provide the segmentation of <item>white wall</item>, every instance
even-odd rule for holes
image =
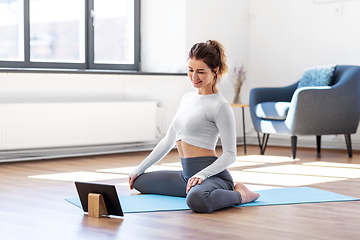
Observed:
[[[251,0],[249,9],[250,13],[249,38],[249,69],[244,89],[244,96],[247,100],[251,88],[262,86],[286,86],[300,79],[304,68],[332,63],[356,65],[360,65],[360,1],[342,1],[322,3],[316,3],[312,0]],[[344,136],[328,136],[323,139],[323,147],[345,148]],[[276,138],[280,144],[290,144],[290,138],[272,135],[269,140],[269,144],[276,144]],[[299,145],[308,146],[315,146],[315,137],[299,137]],[[353,140],[353,148],[360,149],[360,133],[352,136]],[[253,128],[247,130],[250,136],[256,136]],[[334,14],[337,8],[342,9],[342,14],[338,16]],[[248,116],[248,126],[251,126],[251,121]]]
[[[249,0],[229,0],[225,1],[213,0],[187,0],[186,11],[186,49],[190,49],[193,43],[205,41],[209,39],[217,40],[225,46],[227,58],[227,63],[231,69],[235,64],[247,64],[248,56],[248,16]]]
[[[237,64],[247,63],[248,53],[247,49],[248,45],[248,16],[249,0],[229,0],[225,1],[217,0],[180,0],[176,1],[160,0],[147,0],[141,2],[141,67],[143,72],[165,72],[186,73],[187,68],[186,63],[188,52],[192,45],[197,42],[201,42],[211,39],[220,41],[226,48],[226,52],[230,69]]]
[[[186,73],[186,48],[185,44],[186,34],[186,1],[184,0],[177,1],[157,0],[148,0],[144,1],[141,1],[141,70],[144,72],[151,72]]]
[[[236,65],[244,63],[247,70],[247,79],[241,93],[242,102],[247,103],[251,88],[261,86],[285,86],[299,79],[305,67],[336,62],[340,64],[360,64],[360,23],[360,1],[347,1],[331,3],[316,4],[311,0],[180,0],[176,1],[158,0],[142,0],[141,21],[141,62],[143,71],[156,72],[177,72],[186,67],[186,58],[189,48],[196,42],[211,39],[219,40],[226,48],[230,69]],[[0,101],[22,101],[31,99],[35,101],[61,101],[156,100],[162,106],[159,111],[159,126],[162,132],[166,131],[174,115],[182,95],[186,92],[193,90],[186,76],[152,75],[88,74],[12,73],[0,72]],[[220,84],[220,89],[230,103],[233,98],[231,75]],[[331,137],[324,139],[324,147],[345,148],[343,137]],[[248,109],[246,115],[247,134],[250,142],[257,144]],[[276,137],[271,135],[269,144],[289,145],[289,139],[278,136],[279,142],[274,141]],[[242,136],[241,115],[240,109],[234,109],[238,124],[237,137]],[[360,138],[358,134],[353,136],[354,149],[360,149]],[[334,8],[341,5],[343,13],[340,17],[332,15]],[[299,145],[309,143],[299,140]]]
[[[190,49],[193,44],[197,42],[202,42],[210,39],[219,41],[225,48],[225,53],[227,57],[227,64],[229,68],[229,73],[223,78],[221,83],[219,86],[220,90],[230,103],[233,99],[232,72],[235,66],[239,66],[243,63],[247,68],[248,62],[248,16],[249,0],[228,0],[224,1],[216,0],[187,0],[186,11],[186,48]]]

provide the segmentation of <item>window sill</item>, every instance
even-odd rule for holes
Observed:
[[[51,69],[29,68],[0,68],[0,74],[1,72],[10,73],[49,73],[70,74],[101,74],[134,75],[160,75],[181,76],[185,76],[188,74],[184,73],[178,73],[156,72],[141,72],[137,71],[115,70],[101,70],[79,69]]]

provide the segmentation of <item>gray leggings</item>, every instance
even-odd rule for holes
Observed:
[[[160,171],[145,173],[141,174],[134,182],[133,187],[142,193],[149,194],[157,194],[182,197],[186,197],[186,202],[190,209],[196,212],[209,213],[216,210],[235,205],[241,204],[241,197],[240,193],[234,190],[234,185],[233,180],[229,172],[225,170],[211,177],[206,179],[201,183],[191,188],[188,194],[186,194],[186,187],[189,178],[207,166],[214,162],[218,157],[209,157],[181,158],[181,160],[183,171]]]

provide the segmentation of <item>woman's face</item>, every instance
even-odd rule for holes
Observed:
[[[190,58],[188,61],[188,75],[194,87],[198,89],[199,93],[205,95],[214,93],[212,89],[213,84],[215,79],[215,73],[211,71],[211,69],[201,60]]]

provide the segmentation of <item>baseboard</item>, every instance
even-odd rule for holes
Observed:
[[[7,151],[5,150],[0,151],[0,162],[5,162],[24,161],[33,160],[50,159],[70,157],[86,156],[99,155],[121,153],[129,152],[148,151],[152,150],[156,146],[156,142],[140,142],[138,143],[121,144],[101,145],[87,146],[69,147],[53,148],[31,149],[24,149]]]
[[[144,151],[151,151],[156,146],[157,142],[141,142],[137,143],[119,144],[72,147],[51,148],[35,149],[24,149],[7,151],[5,150],[0,151],[0,162],[8,162],[34,160],[49,159],[71,157],[88,156],[120,153]],[[321,144],[321,148],[330,149],[346,149],[345,141],[343,136],[323,136]],[[290,136],[280,136],[270,135],[268,143],[268,146],[274,146],[291,147]],[[307,136],[303,137],[299,136],[297,144],[298,147],[316,148],[316,141],[315,136],[312,138]],[[253,136],[246,136],[246,144],[251,145],[258,145],[258,138]],[[356,139],[357,140],[352,140],[352,150],[360,150],[360,141]],[[242,146],[244,143],[243,137],[241,136],[237,138],[237,145]],[[221,141],[216,145],[221,146]]]

